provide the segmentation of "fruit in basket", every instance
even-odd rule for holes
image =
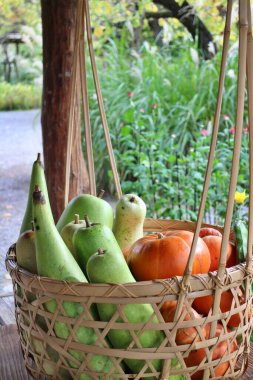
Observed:
[[[143,236],[143,227],[146,214],[146,206],[142,199],[138,196],[134,194],[127,194],[122,196],[122,197],[117,204],[116,208],[116,212],[115,219],[113,227],[113,231],[121,249],[126,251],[127,248],[131,246],[134,242]]]
[[[79,264],[84,273],[86,274],[86,265],[90,256],[96,252],[102,245],[105,249],[109,249],[116,255],[124,256],[123,255],[119,246],[111,229],[104,225],[97,223],[91,223],[88,217],[89,216],[85,216],[85,224],[76,231],[73,236],[73,241],[74,249],[76,253],[76,257]]]
[[[77,213],[75,216],[75,219],[63,227],[63,228],[60,233],[63,240],[70,251],[76,260],[76,254],[75,249],[73,243],[73,238],[74,234],[80,227],[85,226],[85,225],[84,221],[79,219],[79,215]]]
[[[230,342],[229,347],[226,339],[217,344],[216,345],[212,353],[212,361],[218,360],[223,358],[232,353],[236,351],[238,346],[235,339],[229,338]],[[203,348],[199,348],[201,349],[193,350],[190,352],[188,357],[184,359],[187,367],[193,367],[199,365],[206,360],[207,362],[206,354],[206,350]],[[226,372],[230,366],[230,362],[225,359],[222,363],[218,363],[214,368],[214,372],[215,378],[222,377]],[[191,380],[202,380],[204,371],[200,370],[191,375]],[[222,324],[217,324],[216,332],[214,337],[219,337],[225,333]],[[210,331],[210,324],[206,326],[206,339],[209,339]],[[233,359],[233,364],[235,365],[235,359]]]
[[[234,224],[233,227],[235,235],[236,248],[237,260],[240,263],[245,261],[247,256],[247,246],[248,234],[248,230],[246,222],[242,220],[237,219]]]
[[[22,233],[19,237],[16,243],[16,257],[18,265],[30,272],[37,275],[36,251],[35,244],[35,234],[33,229],[32,229]]]
[[[205,227],[201,228],[199,233],[199,237],[204,238],[206,236],[217,236],[222,237],[222,235],[220,231],[214,228],[210,227]]]
[[[236,250],[234,246],[231,254],[228,260],[227,259],[226,268],[228,268],[238,265],[239,263]]]
[[[89,215],[90,220],[94,223],[100,223],[105,225],[112,229],[114,216],[112,207],[109,203],[101,198],[103,192],[100,192],[98,196],[94,196],[89,194],[82,194],[72,199],[66,207],[61,216],[56,226],[60,233],[64,226],[74,220],[75,214],[79,214],[82,218],[85,215]]]
[[[53,279],[62,280],[72,282],[87,282],[86,278],[62,239],[52,220],[50,207],[40,189],[36,186],[33,196],[33,207],[35,227],[35,234],[36,254],[38,271],[39,275],[46,276]],[[111,360],[103,355],[96,354],[89,356],[89,369],[101,372],[108,372],[112,366]],[[81,326],[75,330],[75,337],[78,342],[85,344],[94,344],[97,340],[97,336],[94,330],[88,327]],[[62,304],[64,311],[68,317],[77,318],[83,313],[83,308],[79,302],[64,301]],[[57,337],[66,340],[70,334],[69,327],[66,323],[56,320],[54,323],[54,330]],[[57,308],[56,300],[52,299],[44,304],[48,312],[54,313]],[[83,354],[77,350],[69,350],[70,354],[81,362],[83,361]],[[94,307],[91,311],[94,318],[97,318]],[[90,379],[84,373],[79,378]],[[75,367],[77,365],[70,360],[68,360],[71,366]]]
[[[123,256],[124,255],[116,255],[110,250],[104,251],[103,249],[99,249],[97,253],[93,254],[88,261],[87,266],[87,272],[91,283],[133,283],[135,280],[131,273]],[[153,316],[150,322],[150,319],[154,312],[152,306],[149,304],[130,304],[131,298],[129,298],[129,303],[120,306],[121,308],[121,313],[124,313],[124,322],[128,321],[130,323],[144,323],[151,322],[155,324],[159,322],[156,316]],[[128,329],[115,329],[113,328],[109,331],[108,336],[114,348],[123,349],[127,348],[132,343],[133,339]],[[139,336],[139,340],[142,347],[145,348],[159,347],[164,339],[164,335],[162,331],[148,329],[150,330],[144,330]],[[103,304],[99,303],[97,306],[100,318],[103,321],[110,321],[117,311],[117,304]],[[125,359],[125,362],[130,369],[135,373],[139,373],[143,367],[145,362],[143,360],[135,359]],[[161,370],[163,364],[161,360],[153,360],[152,363],[156,370]],[[176,359],[172,359],[173,366],[178,366],[178,362]],[[117,322],[123,322],[122,316],[117,316]],[[138,331],[136,328],[135,335],[138,335]],[[175,379],[180,379],[180,377],[175,377]],[[136,343],[134,343],[134,347],[136,347]]]
[[[199,332],[195,325],[187,327],[178,328],[176,335],[175,340],[178,345],[191,344],[195,339],[200,341],[201,337],[201,332],[204,338],[206,334],[205,328],[199,327]],[[173,322],[176,313],[177,305],[177,301],[166,301],[161,310],[161,313],[166,323],[167,322]],[[194,321],[202,318],[193,308],[189,307],[189,310],[184,304],[183,306],[180,315],[176,321],[176,323],[184,321]]]
[[[210,254],[211,262],[210,267],[210,271],[213,271],[218,270],[221,248],[222,241],[222,237],[212,235],[203,237],[204,241],[208,247]],[[232,244],[229,241],[228,243],[226,256],[228,261],[232,253],[233,248]]]
[[[28,199],[27,202],[25,214],[22,223],[20,231],[20,234],[26,231],[31,229],[31,223],[33,219],[32,205],[33,201],[32,200],[32,195],[36,184],[37,185],[38,185],[43,192],[47,203],[49,204],[49,200],[44,170],[41,160],[41,156],[39,152],[36,160],[33,164],[30,182]]]
[[[129,253],[128,264],[135,278],[140,281],[147,280],[163,279],[183,275],[189,258],[191,246],[193,238],[193,233],[188,231],[180,230],[182,231],[166,231],[164,234],[160,233],[148,235],[140,239],[132,245]],[[210,253],[204,241],[200,238],[198,238],[192,271],[193,274],[207,273],[209,271],[210,263]]]
[[[209,296],[200,297],[195,299],[193,303],[193,306],[195,310],[199,313],[204,315],[208,315],[209,311],[213,306],[214,295],[207,295]],[[234,297],[231,291],[227,290],[221,294],[220,307],[220,309],[222,313],[230,311],[233,303]],[[232,315],[230,319],[228,320],[227,325],[230,327],[238,327],[241,321],[240,315],[241,314],[237,313]],[[243,305],[245,302],[245,296],[241,290],[239,290],[238,299],[240,305]],[[247,309],[248,317],[249,319],[251,315],[251,309],[249,305]],[[234,308],[235,307],[237,307],[235,302]],[[245,314],[245,309],[244,312]]]
[[[36,254],[38,273],[41,275],[60,280],[87,282],[85,277],[80,268],[62,239],[53,222],[51,216],[51,211],[41,190],[36,186],[33,195],[33,209],[35,229],[35,236]]]

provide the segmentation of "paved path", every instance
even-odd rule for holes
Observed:
[[[30,111],[0,112],[0,294],[6,293],[10,293],[11,289],[10,283],[5,269],[4,260],[7,249],[17,239],[26,205],[31,171],[33,161],[36,159],[37,153],[42,151],[42,142],[40,122],[40,110],[32,110]]]

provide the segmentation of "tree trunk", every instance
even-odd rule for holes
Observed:
[[[204,59],[210,59],[214,56],[217,51],[216,45],[210,32],[206,27],[202,21],[196,14],[193,7],[185,0],[182,4],[178,4],[175,0],[153,0],[154,3],[162,5],[171,12],[170,16],[178,19],[187,29],[192,36],[194,40],[198,37],[198,47],[203,51]],[[211,49],[211,45],[214,47]]]
[[[41,0],[42,14],[43,40],[43,77],[42,125],[43,143],[45,170],[51,206],[56,222],[64,209],[65,170],[66,164],[67,140],[68,132],[68,122],[70,107],[71,80],[73,60],[75,25],[77,4],[77,0]],[[75,125],[73,135],[73,143],[71,163],[70,187],[69,200],[81,192],[87,192],[89,188],[87,172],[83,156],[81,142],[80,119],[80,84],[77,87],[77,104],[74,115]]]

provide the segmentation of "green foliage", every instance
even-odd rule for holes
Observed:
[[[36,0],[0,0],[0,28],[1,36],[7,33],[15,31],[16,32],[20,32],[23,25],[28,25],[31,27],[36,27],[40,22],[40,2]]]
[[[142,196],[148,206],[148,216],[196,219],[202,190],[210,143],[210,136],[216,102],[220,60],[220,54],[212,61],[203,62],[199,65],[192,59],[194,47],[187,44],[175,45],[173,49],[165,49],[161,52],[145,42],[139,53],[132,50],[129,54],[112,40],[104,49],[104,54],[98,61],[101,85],[115,154],[124,192],[135,192]],[[232,47],[228,64],[219,137],[206,210],[206,221],[222,223],[225,215],[231,164],[236,97],[236,82],[234,78],[237,67],[237,60],[234,47]],[[90,93],[91,119],[93,130],[93,140],[95,144],[95,163],[98,186],[113,191],[112,176],[106,151],[96,98],[92,89]],[[242,190],[248,187],[248,135],[245,129],[241,161],[241,166],[238,184]],[[88,76],[91,90],[91,76]]]
[[[135,0],[94,0],[90,2],[94,40],[99,74],[116,159],[124,192],[137,192],[147,203],[149,216],[196,219],[206,166],[217,93],[224,13],[225,0],[188,0],[213,34],[220,53],[211,61],[203,62],[197,49],[198,41],[193,42],[190,35],[179,21],[171,18],[158,20],[164,44],[163,48],[158,48],[154,41],[154,37],[144,13],[161,11],[163,7],[155,5],[151,0],[140,0],[137,7]],[[0,82],[0,109],[25,109],[39,106],[42,68],[41,35],[39,4],[38,0],[0,0],[0,27],[1,35],[12,30],[19,30],[27,43],[21,47],[18,59],[19,78],[12,76],[12,85]],[[232,153],[236,95],[237,44],[230,48],[223,103],[220,131],[206,210],[206,221],[222,223],[225,215]],[[88,76],[96,171],[98,187],[102,187],[111,193],[115,191],[105,145],[96,97],[92,86],[91,69]],[[243,145],[238,186],[239,191],[248,188],[248,135],[246,130],[243,136]],[[237,39],[236,12],[233,12],[232,42]],[[3,77],[2,66],[0,66],[0,78]],[[10,56],[13,57],[15,53],[11,47]],[[26,84],[15,85],[19,80]]]
[[[23,84],[22,83],[16,84],[12,84],[4,82],[0,82],[0,110],[18,110],[18,109],[22,110],[26,109],[39,108],[41,103],[41,88],[33,85]]]

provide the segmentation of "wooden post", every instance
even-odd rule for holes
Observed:
[[[45,170],[47,181],[50,200],[55,221],[57,221],[64,208],[65,167],[66,163],[68,117],[70,108],[70,95],[74,45],[75,24],[77,4],[77,0],[41,0],[43,36],[43,88],[42,111],[42,129]],[[77,85],[77,99],[74,119],[75,123],[73,138],[73,143],[71,163],[70,186],[69,199],[83,192],[89,192],[89,186],[86,166],[83,157],[81,142],[80,121],[80,85]]]

